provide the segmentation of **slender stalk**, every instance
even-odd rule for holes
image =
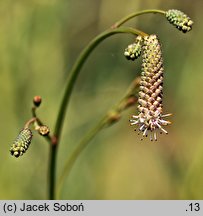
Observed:
[[[28,128],[32,123],[36,121],[36,117],[31,118],[29,121],[26,122],[26,123],[24,127],[24,128]]]
[[[84,49],[81,53],[73,66],[71,70],[66,84],[64,96],[63,96],[61,105],[60,106],[57,119],[55,126],[54,134],[51,141],[52,145],[50,145],[49,171],[49,198],[54,200],[55,196],[55,184],[56,160],[57,148],[59,143],[66,112],[72,91],[78,76],[81,69],[88,57],[97,45],[105,39],[113,35],[120,33],[129,33],[135,35],[137,35],[146,36],[147,34],[139,30],[132,28],[126,27],[122,27],[120,28],[107,30],[95,37]]]
[[[33,116],[32,120],[33,118],[32,122],[37,121],[40,126],[44,125],[42,121],[37,117],[37,115],[36,111],[37,107],[33,106],[35,107],[32,107],[32,116]],[[50,144],[52,142],[52,138],[50,134],[46,135],[48,136],[44,136]]]
[[[45,137],[50,144],[49,165],[49,170],[48,175],[49,173],[48,179],[50,180],[49,185],[48,192],[49,190],[49,199],[52,200],[55,198],[55,191],[53,189],[55,185],[55,172],[52,172],[52,169],[55,170],[56,162],[56,153],[57,149],[55,144],[54,146],[54,140],[51,136],[50,133],[47,137],[46,135]],[[44,125],[40,119],[37,116],[36,109],[39,107],[33,106],[32,109],[32,114],[33,118],[29,121],[26,123],[25,127],[28,126],[29,126],[29,124],[35,121],[37,121],[39,125]]]
[[[165,11],[161,10],[154,9],[150,9],[148,10],[144,10],[130,14],[120,20],[113,25],[112,26],[113,29],[120,27],[120,26],[129,20],[137,16],[149,13],[159,13],[165,15]]]
[[[59,180],[57,184],[57,189],[56,191],[57,199],[59,199],[59,196],[65,179],[70,172],[78,157],[81,153],[86,147],[89,143],[99,132],[100,131],[105,127],[107,122],[107,118],[105,117],[102,119],[101,119],[99,123],[84,137],[73,152],[70,157],[67,161],[63,170],[62,175],[61,175]]]
[[[134,80],[133,81],[122,99],[98,122],[95,127],[88,132],[81,140],[74,151],[72,153],[70,157],[66,162],[63,170],[58,182],[57,187],[57,199],[59,199],[60,193],[64,182],[66,177],[69,175],[71,170],[77,159],[82,152],[94,137],[104,128],[111,125],[119,120],[121,112],[133,105],[137,102],[137,98],[135,95],[138,87],[139,85],[140,79],[139,77]]]
[[[70,97],[77,78],[82,67],[85,62],[90,54],[97,45],[101,42],[108,37],[115,34],[122,33],[130,33],[130,34],[146,36],[147,34],[143,32],[133,28],[125,27],[121,27],[117,29],[111,29],[104,32],[100,34],[91,41],[84,50],[83,50],[73,66],[70,72],[70,74],[67,81],[64,95],[60,107],[59,112],[56,123],[54,135],[55,135],[57,139],[59,141],[62,130],[63,123],[65,118],[66,109],[69,102]]]
[[[55,145],[51,144],[50,146],[50,150],[49,167],[49,175],[48,177],[50,181],[49,184],[49,198],[50,200],[54,200],[55,198],[55,177],[56,163],[57,147],[57,145]]]

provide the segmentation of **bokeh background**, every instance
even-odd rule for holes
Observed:
[[[164,107],[165,113],[174,113],[170,120],[174,123],[167,128],[169,135],[162,135],[157,142],[151,142],[147,139],[140,141],[138,136],[129,125],[128,118],[136,112],[136,106],[124,112],[120,122],[99,133],[79,157],[70,175],[66,180],[61,195],[61,199],[203,199],[203,113],[202,109],[203,103],[203,56],[202,52],[203,40],[202,10],[203,4],[201,0],[152,0],[82,0],[0,0],[0,118],[1,122],[0,131],[0,199],[47,199],[47,175],[49,152],[49,146],[43,138],[34,133],[34,137],[29,150],[23,157],[17,159],[10,156],[9,151],[10,146],[20,130],[31,116],[32,97],[40,94],[44,100],[38,112],[42,120],[53,129],[64,87],[70,69],[79,53],[91,39],[125,15],[140,10],[153,8],[166,10],[174,8],[182,10],[190,16],[195,22],[193,30],[187,34],[180,32],[166,21],[162,15],[148,14],[132,20],[126,25],[136,27],[148,33],[158,34],[163,46],[165,64]],[[123,57],[123,49],[134,40],[133,36],[121,34],[111,37],[98,46],[86,63],[76,84],[67,115],[60,145],[57,164],[57,177],[61,174],[64,163],[85,133],[120,99],[133,79],[140,74],[140,60],[129,62]]]

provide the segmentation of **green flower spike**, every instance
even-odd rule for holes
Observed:
[[[27,150],[31,142],[32,138],[32,134],[31,130],[27,127],[23,129],[22,129],[12,145],[10,149],[10,151],[11,155],[15,156],[17,159],[20,155],[21,157]]]
[[[190,31],[192,28],[193,22],[190,17],[189,17],[184,13],[181,11],[175,9],[171,9],[171,10],[166,11],[166,17],[169,22],[175,26],[176,26],[176,28],[185,33]]]
[[[132,61],[138,58],[141,54],[142,38],[141,36],[137,36],[134,43],[129,45],[126,49],[125,48],[124,54],[128,60],[132,60]]]

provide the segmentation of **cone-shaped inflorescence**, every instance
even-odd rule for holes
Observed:
[[[192,28],[193,22],[186,14],[181,11],[175,9],[171,9],[171,10],[166,11],[166,17],[169,22],[175,26],[176,26],[176,28],[185,33],[190,31]]]
[[[141,36],[137,36],[134,43],[129,45],[127,45],[129,46],[125,49],[124,54],[128,60],[132,60],[132,61],[138,58],[141,54],[142,38]]]
[[[31,142],[32,138],[32,133],[30,129],[26,127],[27,128],[22,129],[17,137],[13,143],[10,149],[10,151],[11,155],[12,155],[16,157],[22,156],[27,150]]]
[[[138,109],[139,115],[133,115],[130,121],[132,125],[138,126],[138,130],[146,137],[150,132],[150,141],[157,140],[157,131],[163,132],[167,134],[167,131],[162,127],[171,123],[163,119],[165,117],[171,114],[162,115],[162,100],[163,92],[162,94],[163,82],[163,73],[164,71],[163,66],[163,62],[161,50],[161,46],[158,39],[156,35],[151,35],[146,37],[145,35],[142,48],[143,56],[142,54],[143,59],[140,86],[138,104],[139,102]]]

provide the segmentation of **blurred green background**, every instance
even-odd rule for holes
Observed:
[[[167,128],[169,135],[161,135],[158,142],[152,143],[147,139],[140,141],[137,135],[129,125],[128,118],[137,111],[135,106],[124,113],[119,123],[101,132],[90,144],[80,156],[69,177],[65,181],[61,196],[62,199],[203,199],[203,135],[202,131],[203,111],[202,113],[203,99],[202,95],[203,89],[202,55],[203,37],[202,12],[203,4],[201,0],[173,0],[169,1],[159,0],[150,1],[146,0],[82,0],[0,0],[0,96],[1,100],[0,111],[1,126],[0,131],[1,142],[0,149],[0,199],[47,199],[47,169],[49,149],[46,141],[35,133],[30,149],[23,157],[17,159],[10,156],[9,151],[10,146],[24,124],[31,116],[32,97],[40,94],[44,100],[38,112],[39,116],[49,127],[53,129],[67,76],[78,54],[92,38],[129,13],[144,9],[180,9],[189,15],[195,22],[193,30],[187,34],[180,32],[171,25],[160,15],[147,14],[128,22],[128,26],[134,26],[148,33],[158,34],[163,46],[165,64],[164,107],[165,113],[173,113],[171,119],[173,124]],[[57,177],[61,173],[64,163],[76,146],[81,137],[120,99],[132,80],[140,73],[140,60],[133,62],[126,61],[123,55],[123,49],[135,39],[129,35],[117,35],[110,38],[98,46],[86,63],[76,84],[67,115],[58,154]]]

